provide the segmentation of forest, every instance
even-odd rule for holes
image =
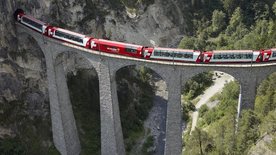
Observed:
[[[184,36],[179,45],[180,48],[207,50],[236,49],[251,49],[255,50],[272,48],[276,46],[276,8],[276,2],[273,0],[265,0],[261,1],[255,0],[192,0],[187,2],[189,7],[187,7],[189,13],[187,16],[188,22],[188,34]]]
[[[276,93],[276,73],[274,73],[265,80],[258,86],[254,109],[243,110],[238,122],[236,121],[239,90],[239,85],[236,81],[228,83],[220,94],[217,94],[213,99],[220,100],[219,105],[211,109],[206,106],[202,106],[199,110],[199,118],[197,128],[193,131],[191,135],[187,134],[183,137],[183,154],[205,155],[206,154],[235,154],[239,155],[256,153],[258,151],[264,151],[259,154],[270,154],[276,152]],[[189,2],[190,15],[192,31],[188,34],[184,36],[179,45],[180,48],[192,49],[209,50],[236,49],[251,49],[256,50],[274,48],[276,47],[276,2],[272,0],[256,1],[258,0],[207,0],[203,1],[199,0],[193,0]],[[188,82],[188,86],[193,90],[184,91],[186,98],[190,98],[189,92],[194,92],[196,87],[192,85],[203,85],[200,81]],[[189,102],[184,107],[184,116],[189,117],[188,113],[195,110],[193,105]],[[258,147],[260,143],[264,144],[263,150]],[[270,137],[271,141],[263,140]]]

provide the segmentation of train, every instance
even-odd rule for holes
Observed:
[[[89,49],[103,52],[107,53],[116,54],[142,59],[154,60],[167,61],[184,62],[191,63],[255,63],[272,61],[276,61],[276,48],[261,50],[219,50],[205,51],[186,49],[171,48],[155,47],[149,47],[140,45],[132,44],[121,42],[113,41],[105,39],[96,38],[67,30],[59,27],[52,26],[33,17],[25,14],[25,12],[21,9],[17,9],[14,13],[14,17],[16,21],[41,34],[48,37],[72,44],[83,47]]]

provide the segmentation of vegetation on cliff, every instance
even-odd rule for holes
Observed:
[[[143,124],[148,116],[149,112],[153,105],[153,101],[154,91],[153,87],[150,85],[150,74],[151,70],[147,69],[148,68],[143,67],[139,69],[132,66],[118,70],[117,74],[116,79],[118,85],[117,88],[119,105],[121,121],[126,151],[128,154],[133,148],[133,147],[137,142],[137,140],[142,139],[143,135],[147,135],[147,131],[144,131],[144,127]],[[153,145],[152,140],[153,142],[152,136],[148,135],[149,136],[146,141],[142,150],[141,154],[148,154],[147,149]]]
[[[99,90],[99,82],[95,71],[91,70],[78,70],[76,76],[72,73],[67,76],[67,80],[70,97],[78,132],[81,145],[81,155],[101,155],[101,142],[100,113]]]
[[[210,109],[206,106],[202,106],[199,110],[199,127],[189,135],[184,136],[185,151],[182,153],[191,154],[248,154],[256,144],[261,141],[267,136],[273,140],[265,142],[266,149],[275,152],[276,143],[275,126],[275,111],[276,107],[275,94],[275,80],[276,76],[274,72],[268,79],[264,81],[258,89],[254,110],[244,110],[242,113],[238,123],[236,121],[239,86],[236,82],[232,82],[226,85],[221,94],[217,95],[215,99],[220,101],[219,106]],[[266,49],[276,47],[276,2],[272,0],[259,1],[255,0],[251,1],[247,0],[226,0],[204,1],[196,0],[186,1],[189,6],[190,18],[190,24],[194,27],[189,33],[184,36],[179,45],[180,48],[196,49],[203,50],[236,49]]]
[[[266,0],[262,1],[254,0],[209,0],[205,1],[195,0],[191,1],[187,0],[188,10],[191,16],[189,21],[193,26],[195,28],[190,30],[190,34],[184,36],[179,46],[182,48],[206,50],[229,49],[259,49],[276,47],[276,2],[273,0]]]
[[[269,135],[272,140],[266,143],[268,149],[275,152],[276,148],[275,142],[276,137],[275,133],[276,129],[275,123],[276,119],[276,115],[275,111],[276,107],[275,97],[276,87],[275,88],[276,83],[274,79],[276,78],[276,73],[273,73],[269,78],[262,83],[258,89],[254,110],[243,110],[238,123],[236,122],[237,112],[237,106],[239,90],[239,85],[235,82],[228,83],[220,94],[216,96],[216,99],[220,101],[219,105],[211,109],[205,106],[201,107],[200,111],[199,126],[196,130],[192,132],[192,135],[186,135],[184,139],[185,150],[183,154],[247,154],[250,150],[257,142],[262,140],[265,135]]]

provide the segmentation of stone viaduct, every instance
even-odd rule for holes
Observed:
[[[66,81],[66,76],[67,72],[82,68],[94,68],[98,75],[99,81],[100,103],[101,131],[101,155],[124,155],[125,151],[121,126],[115,79],[116,71],[126,66],[135,65],[148,67],[153,70],[163,78],[167,85],[168,92],[167,113],[166,128],[165,155],[180,155],[182,151],[181,106],[181,84],[188,80],[195,75],[202,72],[212,70],[221,71],[231,75],[240,83],[242,96],[241,101],[240,108],[253,108],[255,99],[256,89],[260,82],[270,74],[276,71],[276,63],[262,64],[194,64],[166,62],[151,61],[98,52],[79,47],[42,36],[42,35],[17,23],[17,35],[29,35],[34,38],[44,54],[46,62],[48,86],[49,95],[53,137],[54,143],[56,147],[62,155],[76,155],[80,153],[81,148],[69,95],[68,88]]]

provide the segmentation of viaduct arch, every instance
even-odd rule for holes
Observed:
[[[42,50],[45,56],[47,70],[48,88],[49,94],[53,137],[55,145],[62,155],[72,155],[79,154],[81,148],[77,132],[76,125],[70,101],[65,75],[68,70],[73,71],[77,68],[95,68],[99,78],[100,105],[101,125],[101,154],[105,155],[114,154],[121,155],[125,154],[118,103],[115,77],[118,70],[123,67],[132,65],[148,67],[161,76],[166,83],[168,90],[166,130],[165,155],[177,154],[181,154],[182,145],[181,132],[181,84],[184,83],[193,76],[204,71],[215,70],[224,72],[233,76],[240,83],[242,96],[241,103],[241,109],[254,107],[254,101],[256,92],[256,88],[262,80],[272,73],[276,71],[276,63],[262,64],[195,64],[167,62],[151,61],[115,55],[93,51],[73,45],[58,41],[44,36],[17,23],[17,34],[27,33],[35,39]],[[65,66],[61,54],[66,51],[70,51],[77,54],[75,61],[67,62]],[[63,54],[63,56],[73,56],[69,54]]]

